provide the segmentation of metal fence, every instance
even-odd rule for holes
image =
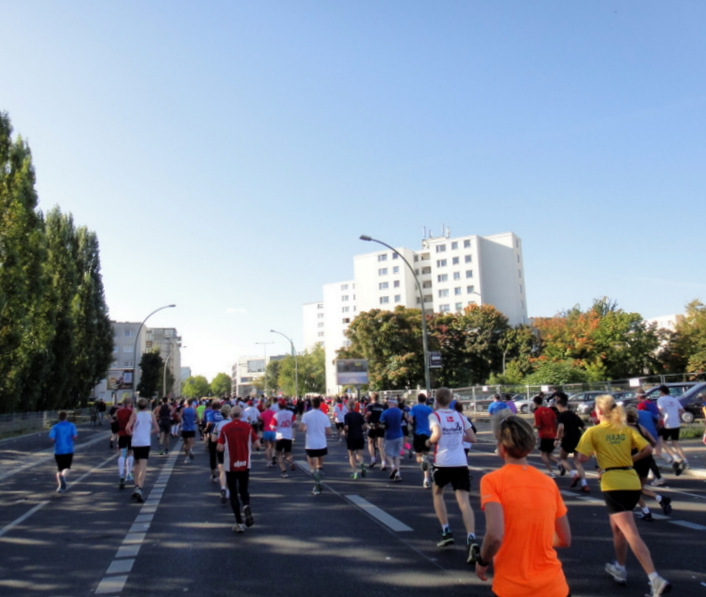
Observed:
[[[510,394],[518,400],[522,399],[530,400],[542,390],[546,395],[559,389],[569,395],[585,391],[604,391],[608,392],[635,391],[639,388],[647,389],[661,384],[688,381],[706,381],[706,373],[685,373],[647,376],[629,379],[567,384],[515,385],[480,385],[468,387],[452,388],[455,397],[462,402],[465,411],[484,413],[492,400],[494,394]],[[418,389],[414,390],[406,389],[390,389],[379,392],[383,398],[394,394],[402,397],[411,405],[415,404],[418,393],[424,390]],[[431,390],[432,399],[436,390]]]
[[[49,411],[16,413],[8,413],[0,414],[0,437],[5,437],[29,433],[40,432],[48,429],[53,425],[58,422],[58,410],[53,410]],[[89,408],[79,409],[67,410],[68,416],[68,420],[77,423],[85,423],[95,421],[95,409]]]

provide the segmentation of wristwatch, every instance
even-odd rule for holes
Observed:
[[[479,555],[476,558],[476,563],[480,565],[481,567],[485,567],[489,566],[490,562],[488,562],[482,559],[482,558],[479,553]]]

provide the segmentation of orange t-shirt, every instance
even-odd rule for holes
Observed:
[[[567,510],[555,482],[550,478],[529,465],[506,464],[501,468],[482,477],[480,486],[481,494],[481,509],[488,503],[498,503],[502,506],[504,521],[504,535],[501,546],[493,560],[494,572],[492,588],[494,593],[503,597],[566,597],[570,592],[556,550],[552,547],[555,531],[555,521],[566,514]]]

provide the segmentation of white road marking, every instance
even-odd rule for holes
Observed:
[[[365,512],[392,530],[398,532],[405,532],[412,531],[413,529],[384,511],[367,500],[357,495],[345,495],[346,499]]]
[[[37,504],[27,512],[10,523],[0,530],[0,536],[2,536],[8,532],[13,528],[21,523],[43,507],[50,502],[47,500]]]

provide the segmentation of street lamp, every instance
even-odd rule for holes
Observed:
[[[274,342],[256,342],[256,344],[264,346],[264,369],[263,373],[264,373],[263,377],[264,381],[264,391],[266,397],[267,395],[267,374],[266,370],[267,366],[267,344],[274,344]]]
[[[132,398],[134,403],[136,391],[137,379],[136,370],[137,364],[136,360],[137,356],[137,346],[140,332],[146,321],[153,315],[159,311],[164,309],[177,307],[175,304],[171,304],[159,308],[150,313],[142,322],[137,330],[133,353],[133,379]]]
[[[428,335],[425,315],[424,298],[421,283],[413,267],[400,252],[388,244],[382,241],[366,235],[361,235],[360,240],[377,243],[386,247],[399,256],[404,262],[411,272],[416,282],[419,293],[421,314],[423,351],[424,361],[425,387],[427,396],[430,396],[430,377],[429,362],[428,339]]]
[[[297,356],[294,345],[293,340],[281,332],[271,329],[270,332],[278,334],[286,338],[290,342],[291,348],[291,353],[294,358],[295,362],[295,390],[296,398],[298,398],[298,361]]]

